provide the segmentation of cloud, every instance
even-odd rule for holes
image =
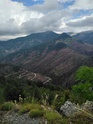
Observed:
[[[62,3],[71,2],[75,0],[58,0],[58,2]]]
[[[11,0],[0,0],[0,39],[7,39],[19,36],[27,35],[28,34],[37,32],[46,31],[50,30],[58,32],[64,32],[73,31],[77,32],[85,30],[89,30],[93,29],[92,23],[93,21],[93,1],[91,0],[45,0],[41,3],[37,3],[31,6],[26,6],[21,2],[15,2]],[[79,15],[80,11],[81,10],[86,10],[91,13],[83,13],[83,16]],[[68,3],[72,2],[71,3],[71,4]],[[33,0],[35,1],[37,0]]]
[[[44,3],[43,4],[39,4],[39,3],[34,5],[30,7],[32,10],[39,11],[44,13],[49,11],[54,10],[59,8],[59,4],[58,0],[44,0]]]
[[[74,9],[83,10],[88,10],[92,9],[93,11],[93,0],[75,0],[74,4],[69,7],[71,10],[76,10]]]
[[[64,14],[60,12],[62,11],[56,10],[58,8],[59,4],[57,0],[54,0],[50,2],[50,0],[45,0],[43,4],[39,4],[31,6],[32,7],[27,7],[23,5],[24,4],[20,2],[16,2],[9,0],[1,0],[0,3],[0,9],[1,7],[0,16],[0,36],[4,36],[4,35],[8,37],[8,36],[13,35],[15,37],[17,35],[24,35],[30,33],[39,31],[52,30],[56,28],[56,30],[59,26],[60,21],[57,21],[57,19],[60,20],[63,16]],[[46,14],[45,12],[46,10]]]
[[[86,16],[79,19],[75,19],[67,23],[67,26],[74,27],[92,27],[93,29],[93,14],[90,16]]]
[[[22,26],[22,30],[24,30],[26,32],[30,33],[34,32],[47,31],[47,30],[58,31],[61,25],[63,20],[64,20],[64,15],[65,17],[65,18],[69,18],[70,14],[69,12],[65,10],[64,12],[64,10],[60,11],[61,10],[57,11],[55,10],[53,11],[52,11],[42,16],[41,18],[37,19],[32,19],[23,23]]]
[[[20,29],[17,24],[16,24],[14,19],[9,19],[8,21],[4,22],[3,21],[0,25],[0,35],[8,35],[13,34],[11,35],[18,34],[21,32]]]
[[[43,14],[39,12],[35,11],[31,11],[28,7],[24,6],[23,4],[18,2],[14,2],[10,0],[1,0],[0,3],[0,36],[9,35],[9,36],[11,35],[15,35],[13,36],[18,35],[18,37],[20,33],[20,35],[24,35],[24,33],[21,29],[21,27],[22,23],[28,21],[32,18],[37,18],[37,19],[43,16]]]

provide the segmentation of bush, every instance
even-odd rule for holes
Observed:
[[[63,103],[64,105],[65,100],[65,96],[58,96],[54,103],[54,109],[57,109],[55,110],[60,111],[60,108]]]
[[[14,108],[14,103],[10,102],[4,102],[6,103],[2,104],[1,109],[2,110],[10,111],[11,110]]]
[[[42,107],[38,104],[31,104],[27,103],[22,106],[21,107],[19,111],[20,114],[28,112],[34,109],[42,110]]]
[[[87,113],[81,113],[83,112],[79,113],[78,113],[73,116],[69,118],[69,121],[73,123],[71,124],[93,124],[93,118],[90,117],[85,114]]]
[[[88,82],[93,83],[93,68],[92,67],[82,66],[77,70],[75,77],[76,81],[78,81],[82,83],[85,82],[83,83]]]
[[[45,118],[47,119],[49,124],[62,124],[63,122],[62,121],[62,117],[59,113],[47,111],[45,114]]]
[[[21,107],[19,111],[20,114],[28,112],[31,110],[31,104],[25,104],[22,106]]]
[[[75,84],[72,88],[72,91],[75,97],[74,96],[75,101],[77,98],[77,102],[81,103],[80,102],[82,103],[86,101],[87,100],[92,101],[93,99],[93,90],[92,89],[93,85],[91,83],[87,82],[86,83],[82,84],[84,83],[80,83],[76,85]]]
[[[35,118],[42,117],[44,114],[44,110],[34,109],[30,111],[29,115],[31,118]]]
[[[70,100],[73,102],[77,103],[78,102],[80,104],[84,103],[86,100],[93,101],[93,68],[92,67],[82,66],[77,70],[75,77],[76,83],[76,85],[72,86],[72,90],[70,94]]]

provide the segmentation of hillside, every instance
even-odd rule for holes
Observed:
[[[13,39],[6,41],[0,41],[0,58],[1,58],[11,53],[17,52],[18,51],[22,49],[26,49],[32,47],[46,42],[53,41],[53,40],[61,38],[61,34],[57,34],[51,31],[47,31],[47,32],[38,33],[34,33],[29,35],[25,37],[21,37],[19,38]],[[62,38],[65,38],[66,37],[64,33],[64,37]]]
[[[59,35],[55,33],[51,32],[42,32],[44,33],[40,33],[32,34],[24,38],[24,43],[28,45],[28,47],[27,49],[25,44],[25,49],[23,49],[23,46],[20,50],[13,52],[15,53],[10,54],[1,60],[2,63],[11,63],[20,66],[25,69],[35,73],[39,73],[47,76],[53,79],[53,84],[59,84],[66,87],[70,87],[74,82],[74,74],[77,69],[82,65],[88,65],[92,66],[93,58],[92,60],[93,50],[93,46],[86,44],[82,42],[79,42],[79,40],[77,40],[65,33],[59,34]],[[20,43],[22,45],[18,45],[22,47],[23,43],[21,40]],[[15,43],[17,43],[20,41],[16,41],[17,39],[16,40],[15,38]],[[11,41],[7,41],[7,43],[9,42]],[[30,45],[28,44],[31,43]],[[33,46],[32,44],[33,42]]]
[[[84,31],[86,32],[81,32],[74,35],[73,34],[73,38],[75,38],[79,40],[84,43],[88,44],[93,45],[93,31]]]

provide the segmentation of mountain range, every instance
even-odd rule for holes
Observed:
[[[37,33],[31,34],[25,37],[22,37],[14,39],[9,40],[4,42],[5,41],[1,41],[0,44],[0,54],[1,52],[0,57],[1,57],[5,56],[11,53],[13,53],[20,50],[30,48],[28,47],[32,47],[49,41],[54,41],[52,40],[59,38],[57,39],[61,38],[61,35],[59,34],[53,33],[55,32],[47,31],[47,32],[39,33]]]
[[[69,87],[75,83],[74,78],[75,73],[80,66],[85,65],[93,66],[93,45],[92,47],[93,42],[92,39],[93,35],[93,31],[87,32],[82,32],[72,36],[68,35],[67,33],[57,34],[53,32],[49,31],[46,32],[38,33],[37,33],[29,35],[25,37],[14,39],[8,41],[2,42],[0,42],[0,50],[1,54],[0,55],[1,59],[1,63],[9,63],[14,64],[23,68],[26,70],[30,71],[33,73],[37,73],[41,75],[45,75],[51,78],[53,84],[61,85],[67,87]]]

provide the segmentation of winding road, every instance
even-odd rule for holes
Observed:
[[[34,77],[30,80],[34,80],[36,77],[36,73],[32,73],[34,74]]]
[[[28,72],[28,70],[26,70],[17,77],[20,79],[25,76]],[[22,72],[20,71],[13,74],[10,74],[4,77],[7,78],[14,75],[20,73],[18,72]],[[37,76],[36,73],[31,73],[34,75],[31,80],[34,80],[36,77]]]
[[[28,74],[29,72],[28,70],[24,70],[24,72],[23,72],[20,74],[19,74],[18,78],[20,79],[25,76],[26,76],[27,72]],[[51,80],[51,78],[50,77],[46,77],[45,82],[44,80],[43,84],[46,84],[50,82]],[[33,77],[29,79],[32,81],[37,77],[37,74],[35,73],[31,73],[30,71],[31,75],[33,74]],[[20,72],[22,71],[20,71],[13,74],[10,74],[4,77],[6,78],[10,76],[12,76],[19,73]]]
[[[47,77],[47,80],[42,84],[45,84],[51,81],[51,78]]]

